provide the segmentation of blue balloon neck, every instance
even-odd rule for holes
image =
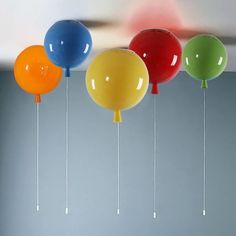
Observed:
[[[66,68],[65,71],[65,77],[70,77],[71,76],[70,72],[70,68]]]

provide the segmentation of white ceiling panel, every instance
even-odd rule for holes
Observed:
[[[220,37],[227,45],[229,56],[229,63],[226,70],[232,71],[236,71],[236,30],[236,18],[235,14],[236,4],[236,0],[131,0],[52,0],[43,0],[39,1],[33,0],[9,0],[1,3],[0,14],[1,41],[0,48],[0,66],[3,68],[11,68],[18,53],[28,46],[34,44],[42,44],[46,30],[55,22],[64,19],[73,19],[82,20],[89,25],[93,37],[94,47],[90,59],[98,52],[107,48],[127,46],[130,40],[135,33],[141,29],[148,27],[152,27],[167,28],[174,31],[179,37],[188,38],[198,33],[205,32],[212,33]],[[85,69],[90,60],[88,60],[80,69]]]

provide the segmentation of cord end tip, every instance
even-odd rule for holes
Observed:
[[[205,216],[206,215],[206,211],[204,210],[203,209],[202,215]]]
[[[69,208],[67,206],[65,209],[65,214],[68,215],[69,213]]]
[[[156,212],[153,212],[153,218],[156,219]]]
[[[121,214],[120,213],[120,209],[117,209],[117,215]]]
[[[38,204],[36,207],[36,210],[38,213],[40,208]]]

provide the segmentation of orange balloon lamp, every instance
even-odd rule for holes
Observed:
[[[48,58],[46,54],[43,46],[39,45],[33,45],[23,50],[18,56],[15,62],[14,69],[15,80],[20,87],[26,92],[34,95],[36,104],[41,102],[41,95],[48,93],[55,89],[60,82],[62,75],[62,69],[51,62]]]

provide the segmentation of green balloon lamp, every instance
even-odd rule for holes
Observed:
[[[226,66],[227,62],[227,51],[223,43],[216,37],[212,35],[206,34],[201,34],[203,35],[198,35],[189,40],[185,46],[183,50],[182,60],[183,62],[184,68],[189,75],[194,78],[202,81],[201,87],[204,89],[208,87],[207,81],[218,77],[224,70]]]
[[[206,34],[202,34],[194,37],[188,41],[183,50],[182,59],[184,68],[188,74],[192,77],[196,79],[201,80],[201,86],[203,90],[203,178],[202,207],[202,215],[205,216],[206,214],[206,182],[207,184],[206,175],[206,89],[208,86],[208,81],[216,78],[223,72],[226,66],[227,62],[227,52],[225,47],[223,43],[215,36]]]

